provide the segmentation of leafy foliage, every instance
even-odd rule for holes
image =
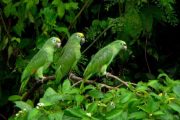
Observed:
[[[98,1],[88,0],[22,0],[18,1],[10,0],[2,0],[0,3],[0,56],[0,107],[0,117],[4,115],[2,119],[11,116],[9,119],[59,119],[88,119],[159,119],[168,120],[179,119],[179,109],[180,105],[179,100],[179,81],[171,79],[179,77],[180,67],[178,63],[180,59],[174,55],[172,49],[178,54],[175,43],[171,45],[165,40],[159,37],[159,33],[164,34],[164,30],[168,35],[170,30],[179,24],[179,20],[176,11],[176,0],[102,0]],[[106,84],[113,87],[119,83],[104,77],[94,85],[86,85],[83,90],[76,87],[71,87],[74,85],[68,80],[66,80],[58,86],[53,86],[51,81],[41,87],[27,101],[21,101],[23,96],[16,95],[20,85],[20,77],[22,72],[31,59],[43,45],[48,38],[52,36],[57,36],[61,38],[64,46],[70,34],[77,31],[83,31],[87,40],[86,44],[82,46],[82,56],[77,68],[74,72],[81,76],[90,59],[98,50],[116,39],[121,39],[127,42],[128,50],[127,52],[118,56],[109,67],[108,71],[116,75],[120,76],[125,80],[137,83],[135,87],[131,86],[130,88],[105,89],[101,85]],[[14,108],[8,101],[8,96],[10,101],[14,101],[16,105],[21,111],[14,115]],[[54,75],[55,68],[53,64],[45,73],[47,76]],[[164,45],[167,45],[167,52],[162,51]],[[166,74],[160,74],[158,78],[154,77],[159,74],[159,71],[163,73],[168,73],[168,77]],[[28,84],[30,89],[34,85],[34,81]],[[60,51],[60,48],[54,58],[57,59]],[[172,58],[174,62],[169,62]],[[36,104],[38,100],[40,104]]]
[[[43,119],[58,119],[62,120],[67,119],[75,119],[79,120],[82,119],[89,120],[91,119],[96,120],[101,119],[112,120],[121,118],[124,119],[161,119],[170,120],[179,119],[180,111],[179,112],[180,104],[179,97],[180,81],[175,81],[167,76],[166,74],[160,74],[157,79],[151,80],[147,83],[139,82],[136,87],[130,90],[125,88],[112,89],[104,93],[101,88],[89,85],[84,88],[84,90],[81,90],[78,88],[73,87],[68,79],[61,85],[57,91],[53,90],[52,88],[48,88],[45,92],[44,96],[40,100],[36,107],[32,108],[29,104],[22,102],[15,102],[16,106],[22,110],[22,112],[19,111],[13,119],[25,119],[29,118],[30,119],[34,118]]]

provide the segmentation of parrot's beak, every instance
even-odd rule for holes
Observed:
[[[125,50],[127,50],[127,46],[125,44],[124,49]]]
[[[61,44],[61,42],[58,42],[57,45],[58,48],[60,48]]]
[[[82,45],[86,42],[85,38],[82,38],[80,44]]]

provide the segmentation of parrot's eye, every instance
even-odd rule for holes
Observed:
[[[54,44],[56,41],[56,39],[53,38],[52,41]]]

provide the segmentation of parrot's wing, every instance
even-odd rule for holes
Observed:
[[[114,55],[113,52],[113,48],[107,46],[103,48],[97,52],[91,60],[86,69],[85,70],[84,75],[83,75],[85,79],[89,79],[93,74],[104,74],[102,73],[106,72],[106,70],[108,66],[112,60]]]
[[[22,74],[21,79],[21,84],[20,91],[23,91],[26,86],[31,75],[36,73],[37,70],[44,65],[47,61],[47,56],[48,58],[46,51],[43,49],[41,49],[31,60],[30,62],[25,69]]]
[[[66,45],[68,46],[65,46],[64,52],[61,57],[60,56],[57,66],[58,64],[58,67],[56,71],[56,83],[59,83],[62,78],[75,66],[81,55],[80,52],[80,47],[79,45],[75,46],[77,45],[70,45],[72,46]]]

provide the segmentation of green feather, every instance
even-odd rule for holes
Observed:
[[[126,43],[124,41],[120,40],[115,40],[117,41],[114,41],[98,51],[93,57],[87,66],[83,75],[84,79],[87,80],[93,75],[98,74],[96,75],[102,76],[106,74],[106,72],[107,68],[112,61],[113,61],[114,57],[118,54],[120,50],[125,49],[127,48]]]
[[[73,69],[76,65],[81,56],[81,52],[80,50],[81,46],[80,45],[82,41],[83,43],[84,39],[84,35],[81,33],[74,33],[74,35],[73,33],[67,42],[62,51],[62,53],[57,62],[56,76],[56,80],[55,82],[56,84],[60,83],[60,82],[62,79],[64,77],[69,73],[71,69]]]
[[[48,39],[43,46],[38,52],[30,61],[24,70],[21,77],[21,82],[20,93],[23,93],[29,80],[29,78],[33,75],[35,75],[36,78],[43,78],[43,71],[46,70],[53,61],[53,54],[55,50],[56,46],[60,44],[60,39],[55,37],[51,37],[53,38]]]

